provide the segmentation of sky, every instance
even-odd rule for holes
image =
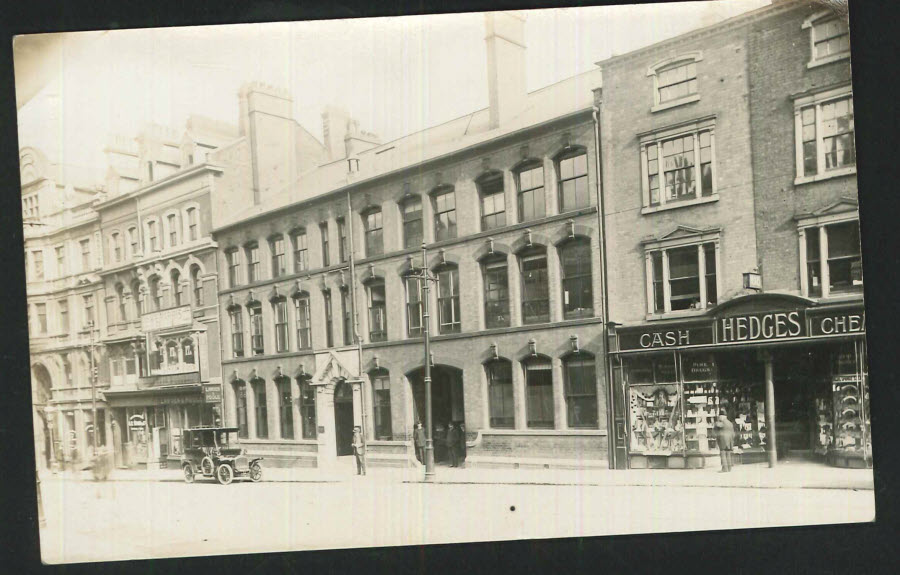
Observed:
[[[291,91],[296,120],[321,141],[321,114],[327,104],[343,107],[360,121],[360,127],[388,141],[488,106],[484,14],[474,13],[442,15],[110,31],[92,40],[74,55],[66,53],[49,83],[18,111],[19,146],[37,146],[52,162],[105,172],[104,148],[111,133],[135,137],[143,125],[153,122],[181,130],[190,114],[199,114],[238,125],[238,88],[247,81],[261,81]],[[523,11],[526,16],[526,79],[529,92],[596,67],[594,63],[769,4],[771,0],[723,0],[669,4],[552,9]]]

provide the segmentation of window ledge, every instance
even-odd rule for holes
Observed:
[[[607,436],[607,430],[595,428],[567,429],[540,429],[532,428],[520,429],[498,428],[486,428],[478,431],[483,435],[493,435],[520,436],[524,435],[543,436],[558,436],[562,435],[571,436]]]
[[[676,201],[656,206],[646,206],[641,209],[641,214],[645,215],[684,207],[716,202],[720,199],[718,193],[713,193],[712,195],[698,198],[686,201]]]
[[[709,309],[696,309],[694,310],[683,310],[659,314],[646,314],[646,320],[650,321],[692,317],[705,315]]]
[[[701,96],[698,93],[678,99],[668,102],[655,105],[651,107],[650,111],[654,113],[687,104],[699,101]]]
[[[821,174],[817,174],[813,176],[806,176],[796,177],[794,181],[794,185],[799,185],[821,181],[833,178],[854,175],[858,172],[855,165],[849,167],[827,171]]]
[[[815,59],[808,62],[807,67],[809,69],[843,60],[850,58],[850,52],[846,52],[829,56],[819,59]]]

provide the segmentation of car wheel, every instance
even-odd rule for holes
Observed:
[[[231,483],[233,479],[233,471],[230,465],[226,464],[220,464],[217,469],[216,476],[219,483],[223,485],[227,485]]]
[[[202,460],[200,465],[201,471],[205,476],[212,476],[215,470],[213,462],[210,457],[206,456]]]
[[[186,483],[193,483],[195,479],[193,470],[191,464],[186,464],[183,466],[184,478]]]
[[[251,464],[249,471],[249,477],[253,482],[257,482],[261,481],[262,477],[262,469],[261,465],[258,461]]]

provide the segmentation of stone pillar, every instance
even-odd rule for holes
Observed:
[[[523,430],[527,428],[527,394],[525,372],[524,367],[520,362],[513,361],[512,370],[513,393],[514,409],[514,429]]]
[[[559,430],[567,429],[566,413],[566,409],[563,385],[563,377],[562,360],[556,358],[551,359],[552,371],[552,383],[554,406],[554,429]]]
[[[318,443],[318,450],[317,463],[320,468],[326,468],[333,467],[337,461],[334,413],[334,382],[327,384],[315,386],[316,394],[316,418],[319,429],[317,433]]]
[[[766,415],[766,433],[768,464],[770,468],[775,467],[777,460],[775,406],[774,382],[773,377],[773,360],[771,354],[767,353],[764,356],[765,367]]]

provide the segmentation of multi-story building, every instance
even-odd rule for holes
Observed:
[[[91,206],[97,193],[93,176],[74,167],[49,163],[39,149],[23,148],[20,152],[20,162],[26,262],[26,282],[36,449],[39,470],[85,459],[94,446],[93,406],[97,404],[97,445],[104,446],[112,431],[100,391],[108,385],[103,349],[95,346],[105,334],[102,281],[98,273],[103,264],[100,242],[99,218]],[[99,368],[92,374],[92,365]]]
[[[531,93],[525,91],[523,19],[513,13],[486,16],[490,107],[385,144],[333,109],[324,114],[325,147],[307,137],[290,117],[290,96],[266,86],[250,85],[241,92],[241,141],[214,156],[225,171],[217,186],[224,200],[214,203],[214,234],[223,274],[220,302],[223,336],[226,421],[238,425],[245,442],[275,465],[324,465],[349,452],[352,426],[361,425],[366,432],[370,462],[408,466],[415,461],[410,441],[415,423],[425,420],[423,327],[426,320],[432,337],[433,417],[437,461],[447,456],[442,441],[449,423],[465,424],[469,465],[524,465],[537,460],[563,465],[608,465],[606,381],[604,377],[597,155],[592,89],[600,85],[596,70]],[[425,316],[418,278],[426,245],[428,270],[434,275]],[[281,171],[266,165],[269,149],[293,161]]]
[[[786,1],[602,62],[604,87],[596,92],[601,121],[608,268],[616,272],[609,283],[610,357],[615,424],[615,454],[618,467],[695,467],[717,456],[712,428],[718,411],[725,408],[738,429],[737,447],[743,462],[783,455],[825,456],[838,465],[864,465],[869,461],[864,326],[847,22],[804,2]]]
[[[211,238],[211,206],[222,169],[209,162],[211,152],[234,141],[236,128],[192,115],[183,134],[151,125],[134,140],[114,136],[106,150],[109,168],[105,191],[94,205],[102,233],[101,248],[105,263],[99,274],[103,281],[106,327],[103,340],[110,386],[103,392],[117,430],[114,449],[125,465],[165,465],[168,459],[181,457],[181,429],[221,422],[221,378],[215,245]]]

